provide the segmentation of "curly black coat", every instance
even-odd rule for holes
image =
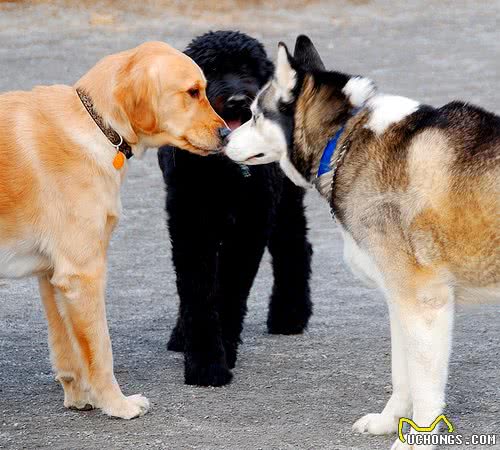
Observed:
[[[221,155],[202,157],[169,147],[162,147],[158,155],[167,188],[166,206],[180,305],[178,320],[168,345],[169,350],[185,351],[185,383],[200,385],[222,385],[231,382],[246,309],[246,303],[266,245],[273,259],[274,282],[267,322],[269,332],[279,334],[299,334],[306,328],[312,309],[309,288],[310,269],[312,250],[307,238],[307,227],[303,203],[304,191],[291,183],[276,164],[250,167],[247,171]],[[228,122],[236,120],[244,121],[250,118],[249,103],[257,91],[271,76],[273,68],[261,43],[243,33],[228,31],[206,33],[194,39],[185,52],[198,63],[205,73],[208,81],[208,97],[216,109]],[[233,98],[245,102],[233,105]]]

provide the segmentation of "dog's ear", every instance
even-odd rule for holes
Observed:
[[[129,143],[136,143],[138,140],[137,133],[148,134],[153,134],[157,128],[157,107],[158,91],[159,87],[154,84],[157,82],[158,77],[152,76],[153,67],[148,68],[138,67],[139,63],[133,55],[130,60],[123,68],[117,76],[117,84],[114,90],[114,97],[119,109],[118,114],[130,124],[130,131],[131,137],[124,136]]]
[[[293,58],[290,54],[286,46],[282,41],[278,45],[278,52],[275,73],[275,78],[278,88],[279,96],[282,101],[287,102],[291,101],[292,97],[292,93],[297,83],[297,73],[293,66]]]
[[[303,69],[308,70],[319,70],[323,71],[326,70],[324,65],[319,54],[314,45],[308,36],[304,35],[299,35],[296,40],[294,52],[294,59]]]

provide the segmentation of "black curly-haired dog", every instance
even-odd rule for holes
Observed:
[[[229,383],[232,378],[231,368],[235,365],[248,296],[266,246],[272,255],[274,278],[267,323],[269,332],[277,334],[298,334],[306,328],[312,309],[309,290],[310,269],[312,250],[307,238],[307,227],[303,203],[304,191],[289,182],[276,164],[243,168],[221,155],[203,157],[170,147],[162,147],[159,152],[159,161],[167,187],[166,207],[180,304],[178,320],[168,345],[169,350],[185,351],[185,383],[216,386]],[[208,81],[208,99],[230,127],[234,128],[251,118],[249,106],[256,93],[272,75],[273,67],[261,43],[243,33],[228,31],[206,33],[194,39],[185,52],[203,69]]]

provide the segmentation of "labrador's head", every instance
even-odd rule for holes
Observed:
[[[114,77],[113,90],[113,98],[115,106],[114,117],[126,126],[124,136],[130,144],[136,144],[140,147],[159,147],[163,145],[172,145],[204,156],[213,150],[221,148],[224,138],[229,132],[223,119],[214,111],[206,96],[206,79],[200,68],[187,56],[162,42],[147,42],[135,48],[109,57],[119,60],[119,64],[115,64],[115,72],[110,75]]]

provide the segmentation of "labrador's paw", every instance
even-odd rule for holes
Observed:
[[[56,381],[59,381],[63,387],[64,391],[64,406],[69,409],[82,410],[89,410],[94,409],[94,402],[92,399],[91,392],[89,387],[85,388],[86,384],[81,382],[83,380],[78,381],[74,376],[68,375],[60,375],[56,377]]]
[[[140,394],[132,395],[113,402],[112,405],[102,407],[103,412],[109,416],[121,418],[128,420],[142,416],[147,413],[150,408],[150,403],[148,399]]]

